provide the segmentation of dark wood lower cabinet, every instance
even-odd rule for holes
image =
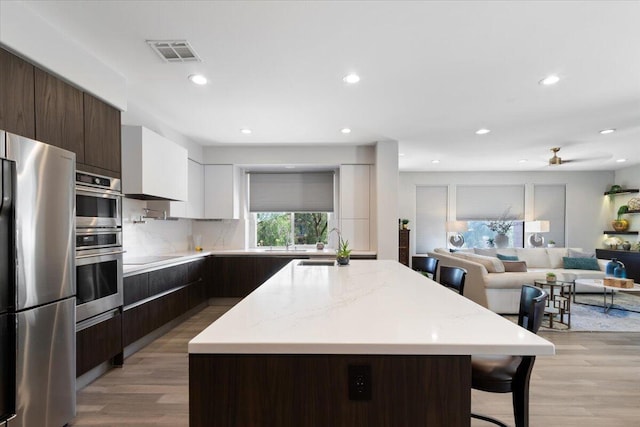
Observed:
[[[130,308],[128,308],[123,311],[123,319],[122,323],[123,327],[123,346],[125,347],[133,343],[146,335],[153,330],[149,316],[149,308],[148,304],[143,304]]]
[[[612,250],[596,249],[596,257],[600,259],[611,259],[615,258],[624,264],[627,276],[627,278],[634,279],[635,283],[640,282],[640,252],[636,251]]]
[[[450,427],[470,426],[471,381],[470,356],[340,355],[253,355],[233,354],[227,355],[189,354],[189,426],[194,427],[236,426],[321,427],[433,426]],[[371,375],[371,398],[367,400],[349,400],[349,365],[369,366]]]
[[[256,289],[289,262],[300,257],[292,256],[215,256],[210,258],[211,260],[212,278],[209,293],[209,297],[225,297],[242,298],[248,295]]]
[[[80,376],[91,369],[108,360],[114,358],[118,359],[113,363],[117,365],[122,363],[122,352],[123,348],[122,333],[122,315],[118,312],[114,317],[94,325],[81,330],[76,333],[76,376]]]
[[[169,267],[124,278],[124,306],[122,325],[123,344],[125,347],[140,339],[206,301],[207,295],[208,278],[207,259],[203,258],[192,262]]]

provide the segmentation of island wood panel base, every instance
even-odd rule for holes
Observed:
[[[189,427],[247,426],[258,427],[292,427],[321,426],[343,427],[408,426],[453,427],[470,425],[471,375],[470,356],[348,355],[239,355],[189,354]],[[368,401],[353,401],[348,398],[348,365],[371,365],[372,399]]]

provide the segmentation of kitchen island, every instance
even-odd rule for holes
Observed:
[[[476,354],[553,355],[554,345],[394,261],[353,261],[347,267],[311,265],[303,260],[293,260],[189,343],[190,426],[364,426],[391,425],[468,426],[470,411],[470,356]]]

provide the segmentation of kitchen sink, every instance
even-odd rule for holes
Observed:
[[[332,266],[336,265],[334,260],[325,260],[327,259],[320,260],[316,260],[311,259],[307,260],[302,260],[296,265],[301,266]]]
[[[158,255],[156,256],[151,256],[129,257],[123,259],[123,265],[140,265],[153,263],[178,258],[181,256],[171,255]]]

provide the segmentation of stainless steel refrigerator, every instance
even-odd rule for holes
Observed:
[[[74,190],[75,154],[43,143],[0,131],[0,153],[2,169],[2,204],[0,208],[0,294],[6,295],[6,307],[0,306],[0,316],[6,316],[7,332],[3,336],[8,345],[15,345],[14,358],[8,357],[7,365],[16,364],[12,374],[7,377],[3,374],[1,387],[8,392],[0,406],[0,415],[8,419],[7,425],[11,427],[60,427],[71,421],[75,414],[75,253],[74,226],[75,204]]]

